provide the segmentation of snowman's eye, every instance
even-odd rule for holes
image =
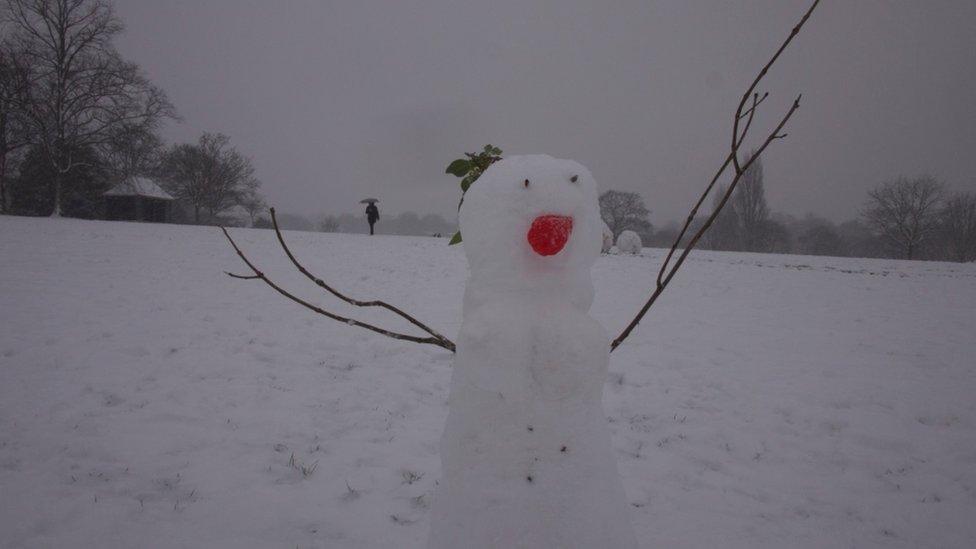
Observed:
[[[571,182],[573,183],[577,183],[578,181],[578,175],[573,175],[570,179]]]
[[[531,182],[527,179],[525,179],[523,183],[524,187],[527,188],[529,187],[530,183]]]

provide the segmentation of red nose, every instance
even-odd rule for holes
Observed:
[[[543,256],[554,255],[563,249],[571,234],[573,226],[573,218],[568,216],[554,215],[541,215],[534,220],[527,234],[527,240],[535,252]]]

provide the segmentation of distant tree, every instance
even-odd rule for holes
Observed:
[[[193,222],[199,224],[202,218],[201,214],[205,212],[206,195],[209,189],[209,183],[204,174],[204,166],[205,162],[201,151],[196,145],[184,143],[174,145],[165,152],[160,165],[160,173],[162,177],[164,188],[174,197],[193,211]]]
[[[0,213],[6,213],[9,207],[8,174],[17,154],[31,142],[26,118],[19,106],[26,100],[28,81],[27,76],[28,72],[21,59],[8,41],[2,41],[0,45]]]
[[[852,257],[861,257],[872,258],[885,257],[888,252],[880,236],[876,235],[871,228],[861,220],[856,219],[843,222],[837,225],[836,229],[842,243],[845,256]]]
[[[62,196],[62,208],[65,215],[82,218],[96,218],[101,217],[103,205],[103,193],[108,190],[111,170],[103,163],[99,154],[90,148],[70,152],[78,164],[64,181],[67,183]],[[48,160],[46,153],[38,145],[28,148],[20,165],[19,175],[11,180],[11,211],[19,215],[31,215],[36,216],[49,215],[54,205],[54,194],[55,169]]]
[[[601,216],[614,235],[614,242],[623,230],[632,230],[640,234],[652,231],[652,226],[648,219],[650,212],[646,207],[640,195],[636,193],[609,190],[599,195],[599,204]]]
[[[422,216],[420,221],[423,233],[420,233],[426,235],[437,234],[448,234],[453,231],[456,225],[448,222],[443,216],[435,214],[427,214]]]
[[[738,186],[732,195],[732,207],[738,220],[739,242],[739,249],[755,252],[770,252],[774,246],[770,232],[774,228],[770,224],[770,212],[765,199],[763,167],[760,157],[751,166],[746,169]]]
[[[252,195],[260,184],[254,177],[254,169],[250,159],[229,145],[229,138],[222,134],[203,133],[196,144],[176,144],[164,155],[161,165],[162,180],[167,192],[192,207],[194,223],[212,222],[222,213],[236,205],[240,205]]]
[[[650,239],[643,243],[645,247],[669,247],[677,236],[680,228],[676,221],[671,221],[662,227],[655,229]]]
[[[258,186],[258,181],[252,178],[249,182],[245,183],[245,188],[243,191],[239,204],[245,211],[248,215],[250,220],[250,226],[254,227],[259,215],[267,210],[268,206],[263,197],[257,192]]]
[[[314,224],[302,215],[285,213],[279,213],[276,214],[279,227],[283,230],[287,230],[310,231],[314,230]]]
[[[784,221],[773,221],[765,198],[763,168],[761,159],[757,158],[744,172],[730,199],[716,216],[709,231],[703,237],[703,247],[711,250],[787,253],[792,250],[792,239],[788,224]],[[719,209],[727,189],[720,184],[717,194],[713,198],[713,210]]]
[[[163,143],[155,130],[144,125],[122,124],[107,133],[106,140],[100,148],[102,158],[113,173],[116,180],[123,180],[133,176],[152,176],[157,175],[163,151]]]
[[[735,202],[733,199],[723,208],[715,219],[709,231],[704,234],[702,248],[721,251],[732,251],[741,249],[740,241],[739,220],[735,208]],[[720,185],[713,199],[713,210],[718,209],[722,198],[726,192],[726,187]]]
[[[339,232],[356,234],[359,233],[364,233],[369,230],[362,223],[362,219],[360,215],[355,215],[347,212],[339,215],[336,218],[339,224]]]
[[[339,232],[340,225],[339,221],[336,217],[332,216],[327,216],[321,220],[318,225],[318,230],[321,232],[328,232],[330,233]]]
[[[971,193],[957,192],[947,198],[943,207],[939,213],[939,238],[942,245],[945,259],[961,262],[976,261],[976,194]]]
[[[101,148],[117,129],[125,125],[154,129],[165,118],[175,116],[173,108],[163,92],[148,81],[136,65],[122,59],[112,44],[113,39],[123,28],[110,3],[104,0],[3,0],[6,19],[13,36],[11,42],[23,58],[28,71],[28,93],[17,105],[28,125],[31,134],[52,167],[53,216],[61,216],[65,183],[72,181],[70,174],[84,163],[72,153]]]
[[[762,228],[763,245],[760,251],[767,253],[787,254],[793,252],[793,237],[788,227],[785,223],[775,219],[767,219]]]
[[[902,177],[882,183],[870,191],[868,200],[861,210],[864,219],[882,238],[890,250],[898,257],[909,259],[916,258],[921,248],[931,240],[938,230],[940,205],[943,194],[943,185],[930,176],[921,176],[911,179]]]
[[[394,216],[388,217],[384,231],[387,234],[407,235],[418,236],[428,236],[437,233],[443,234],[452,232],[456,226],[449,223],[440,215],[432,214],[428,214],[421,216],[415,212],[411,211],[406,211]]]
[[[407,211],[389,219],[388,224],[387,231],[392,234],[407,235],[420,235],[424,233],[420,224],[420,218],[418,214],[411,211]]]
[[[810,224],[797,236],[798,244],[798,253],[809,255],[830,256],[840,256],[844,255],[844,244],[839,235],[832,225],[824,220]]]

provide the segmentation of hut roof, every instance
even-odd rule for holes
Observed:
[[[104,196],[134,196],[157,199],[168,200],[176,200],[172,196],[165,191],[156,183],[150,179],[143,177],[131,177],[116,185],[105,193]]]

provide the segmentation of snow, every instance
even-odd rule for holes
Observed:
[[[400,342],[316,316],[283,299],[259,281],[231,280],[222,271],[246,272],[219,232],[211,227],[0,217],[0,547],[420,548],[426,543],[431,495],[441,475],[437,444],[446,418],[452,355],[443,349]],[[819,548],[824,547],[963,548],[976,546],[976,381],[973,312],[976,308],[976,265],[695,251],[639,328],[612,356],[603,402],[640,547]],[[466,264],[461,250],[442,239],[287,232],[292,249],[316,273],[355,297],[386,298],[452,338],[458,330]],[[665,250],[647,248],[640,255],[600,256],[593,270],[595,297],[591,313],[613,336],[620,332],[649,293]],[[234,229],[234,235],[265,273],[300,295],[335,310],[408,331],[412,327],[378,311],[355,310],[324,294],[290,267],[270,231]]]
[[[137,196],[167,200],[175,200],[172,196],[164,190],[155,182],[145,177],[130,177],[104,193],[105,196]]]
[[[623,230],[618,237],[616,245],[620,253],[636,254],[640,253],[642,246],[642,242],[640,236],[635,232],[631,230]]]
[[[598,257],[603,236],[593,175],[576,162],[534,155],[509,157],[490,166],[468,192],[459,216],[461,234],[476,235],[463,243],[471,273],[467,281],[449,400],[449,410],[441,444],[442,478],[434,495],[429,547],[437,549],[535,548],[539,547],[620,549],[636,547],[627,500],[620,480],[601,398],[608,367],[609,339],[603,327],[588,314],[595,294],[590,269]]]

